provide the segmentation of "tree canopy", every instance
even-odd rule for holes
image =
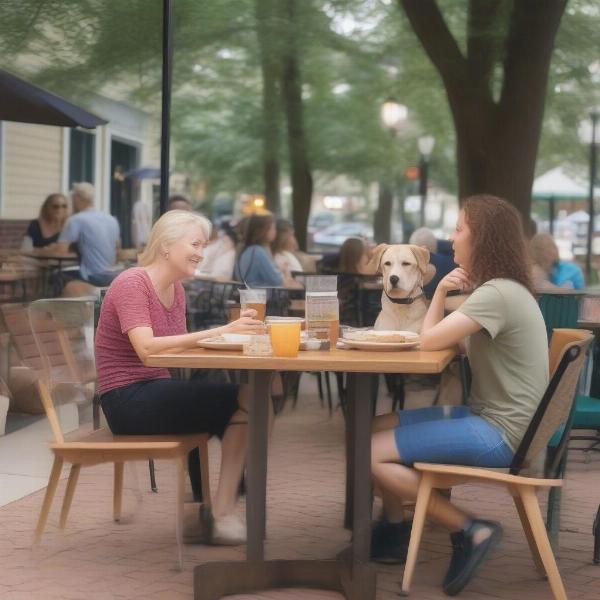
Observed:
[[[600,7],[592,0],[573,0],[564,8],[564,0],[520,3],[509,0],[280,0],[178,0],[174,4],[174,66],[172,124],[173,166],[205,184],[209,198],[221,192],[263,192],[268,177],[275,177],[278,187],[292,176],[295,162],[303,160],[305,172],[331,179],[342,174],[367,189],[372,183],[400,176],[406,166],[418,163],[417,137],[427,132],[437,138],[429,175],[436,184],[455,193],[467,193],[482,186],[464,185],[482,172],[492,172],[482,185],[495,185],[511,167],[497,150],[502,144],[523,153],[531,174],[560,164],[584,171],[587,153],[577,137],[577,127],[591,105],[600,103],[600,62],[596,54],[600,43]],[[76,101],[85,99],[86,93],[107,91],[146,110],[158,121],[160,105],[162,2],[137,0],[120,3],[107,0],[0,0],[0,64]],[[537,85],[542,94],[535,102],[517,89],[507,112],[514,114],[535,105],[541,135],[538,146],[516,136],[503,138],[501,111],[507,64],[522,68],[523,54],[510,55],[520,13],[550,33],[539,43],[550,59],[547,86],[542,75]],[[395,138],[381,126],[379,110],[389,96],[408,107],[409,119]],[[289,143],[291,132],[298,131],[293,105],[300,108],[302,147],[298,155]],[[426,47],[432,24],[444,33],[433,40],[453,50],[445,56],[443,47]],[[458,123],[456,107],[471,92],[470,111]],[[293,64],[296,92],[285,83],[285,67]],[[263,168],[266,159],[276,162],[271,176]],[[522,196],[512,199],[527,212],[530,207]],[[525,14],[524,4],[547,14]],[[309,192],[294,201],[311,203]],[[479,130],[478,141],[464,145]],[[490,155],[482,168],[481,151]],[[483,84],[478,88],[470,85],[478,77]],[[293,34],[294,55],[289,52]],[[552,4],[554,22],[549,22]]]

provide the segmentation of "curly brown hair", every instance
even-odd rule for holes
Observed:
[[[531,263],[520,214],[514,207],[505,200],[491,195],[480,194],[467,198],[463,204],[464,217],[471,233],[471,254],[470,277],[476,285],[480,285],[492,279],[499,278],[511,279],[523,285],[533,294],[533,287],[531,279]]]

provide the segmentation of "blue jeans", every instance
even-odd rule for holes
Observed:
[[[509,466],[513,458],[514,452],[503,438],[501,430],[480,417],[473,414],[467,406],[436,406],[418,409],[398,411],[400,423],[394,430],[396,444],[403,464],[411,465],[415,462],[437,463],[496,468]]]

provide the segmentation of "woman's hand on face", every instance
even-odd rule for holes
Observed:
[[[255,319],[249,316],[241,316],[240,318],[224,326],[225,332],[230,333],[250,334],[265,333],[265,324],[261,321]],[[242,311],[245,312],[252,312],[256,313],[256,311]]]
[[[473,287],[468,274],[463,268],[459,267],[449,273],[439,282],[438,287],[442,289],[446,293],[454,290],[458,290],[462,293],[467,293],[472,291]]]

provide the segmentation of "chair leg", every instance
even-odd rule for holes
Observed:
[[[561,512],[561,505],[562,487],[553,487],[549,490],[546,518],[546,527],[552,548],[554,552],[558,552],[559,542],[560,516]]]
[[[158,492],[155,473],[155,469],[154,460],[150,458],[149,463],[149,471],[150,475],[151,491],[155,493],[157,493]]]
[[[546,577],[546,573],[543,562],[538,549],[522,500],[517,491],[514,491],[513,500],[521,522],[536,568],[542,577]]]
[[[179,457],[176,459],[177,477],[177,488],[175,514],[176,518],[176,535],[178,558],[178,568],[181,572],[183,569],[183,536],[184,514],[185,479],[186,471],[186,457]]]
[[[124,462],[114,462],[114,478],[113,501],[113,519],[117,522],[121,520],[122,504],[124,469]]]
[[[208,444],[206,439],[203,439],[199,446],[200,466],[200,472],[202,492],[203,503],[205,507],[210,507],[211,505],[210,478],[208,450]]]
[[[71,467],[61,511],[59,523],[59,528],[62,529],[65,527],[77,483],[80,472],[81,465],[77,464],[73,464]]]
[[[63,464],[63,459],[55,456],[48,484],[39,517],[34,537],[34,544],[39,543],[44,530],[49,512],[57,487]]]
[[[594,522],[593,528],[594,540],[594,553],[593,560],[594,564],[600,564],[600,506],[599,506]]]
[[[404,574],[402,582],[401,595],[405,596],[409,594],[417,558],[420,543],[425,523],[432,487],[432,477],[426,472],[422,474],[418,490],[408,551]]]
[[[333,412],[332,393],[331,389],[330,372],[326,371],[323,374],[325,379],[327,399],[328,404],[329,416],[331,417]]]
[[[552,550],[548,537],[536,495],[535,489],[529,486],[519,486],[518,492],[523,503],[527,519],[542,562],[544,566],[555,600],[567,600],[567,596]]]
[[[94,395],[92,403],[93,419],[93,429],[96,430],[100,428],[100,395],[96,392]]]
[[[317,380],[318,390],[318,394],[321,406],[322,407],[324,407],[324,398],[323,389],[322,378],[322,374],[321,372],[317,372],[315,373]]]

